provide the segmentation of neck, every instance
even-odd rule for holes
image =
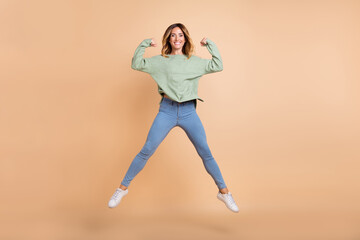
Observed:
[[[169,54],[172,55],[183,55],[181,48],[180,50],[174,50]]]

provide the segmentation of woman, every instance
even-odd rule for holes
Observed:
[[[197,100],[204,101],[197,96],[198,81],[202,75],[210,73],[218,72],[223,70],[222,60],[216,45],[209,39],[203,38],[201,42],[201,46],[206,46],[212,56],[212,59],[203,59],[194,55],[194,47],[188,31],[184,25],[180,23],[169,25],[163,36],[161,54],[148,58],[143,58],[146,48],[151,46],[156,47],[154,39],[150,38],[143,40],[137,48],[132,59],[132,63],[131,67],[136,70],[149,73],[158,85],[158,92],[162,96],[159,111],[153,122],[148,134],[146,141],[143,147],[133,160],[123,180],[111,198],[108,204],[110,208],[116,207],[127,193],[131,181],[143,168],[148,160],[172,128],[179,126],[184,130],[196,149],[203,162],[207,172],[210,174],[218,188],[217,198],[225,203],[225,204],[232,212],[238,212],[239,210],[223,179],[221,172],[215,160],[212,155],[207,142],[204,128],[196,112]]]

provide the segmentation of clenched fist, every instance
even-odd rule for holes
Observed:
[[[157,45],[154,39],[155,38],[150,38],[152,39],[151,44],[152,47],[156,47]]]
[[[205,46],[207,44],[206,39],[206,37],[204,37],[201,41],[201,43],[200,41],[201,46]]]

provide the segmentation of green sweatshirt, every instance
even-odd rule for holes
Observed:
[[[194,99],[198,99],[203,102],[205,101],[198,96],[198,83],[201,76],[207,74],[221,71],[223,70],[223,66],[221,57],[217,47],[214,42],[207,38],[207,44],[205,45],[212,56],[212,59],[204,59],[197,56],[193,55],[188,60],[186,55],[166,55],[170,57],[165,59],[161,54],[148,58],[143,58],[146,48],[151,46],[151,39],[149,38],[142,41],[135,51],[132,61],[132,69],[144,72],[149,73],[156,82],[158,86],[158,92],[162,97],[159,104],[160,104],[164,93],[169,96],[173,100],[179,102],[183,102]]]

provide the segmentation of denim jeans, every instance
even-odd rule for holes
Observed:
[[[156,116],[149,131],[146,141],[140,152],[134,158],[121,184],[128,187],[133,179],[144,167],[148,160],[153,154],[172,128],[178,126],[184,130],[201,158],[206,170],[211,176],[219,189],[227,188],[217,163],[212,155],[208,145],[204,128],[200,119],[196,111],[196,99],[181,103],[179,103],[170,99],[163,97],[160,103],[159,111]]]

